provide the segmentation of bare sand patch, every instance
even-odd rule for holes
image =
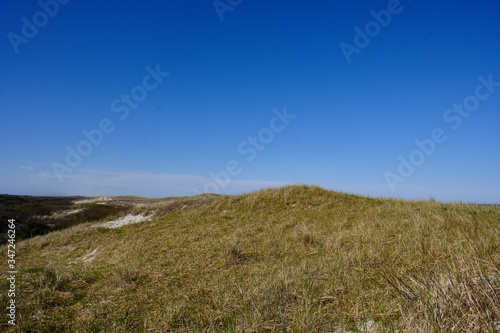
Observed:
[[[101,202],[105,202],[113,200],[111,197],[97,197],[99,198],[83,199],[74,201],[75,204],[81,204],[92,203]]]
[[[83,256],[78,258],[73,261],[71,261],[67,264],[76,264],[80,261],[87,262],[92,262],[95,258],[95,256],[98,250],[98,247],[91,252]],[[65,267],[68,268],[69,266],[69,265]]]
[[[110,221],[100,224],[100,226],[107,228],[117,228],[121,227],[125,225],[137,223],[145,221],[151,221],[153,216],[153,215],[144,216],[143,214],[135,215],[129,214],[127,215],[122,217],[115,220]]]
[[[52,217],[61,217],[70,215],[78,213],[86,209],[84,208],[79,208],[81,209],[76,209],[64,211],[53,212]]]

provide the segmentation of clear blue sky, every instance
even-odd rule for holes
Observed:
[[[1,133],[0,193],[40,195],[136,195],[154,197],[194,194],[200,192],[240,193],[264,187],[299,183],[316,184],[329,189],[366,195],[493,203],[500,203],[500,72],[500,3],[493,1],[338,1],[218,1],[181,1],[60,1],[56,9],[54,0],[30,1],[3,1],[0,7],[1,55],[0,115]],[[466,104],[471,111],[453,109],[455,104]],[[68,148],[79,156],[67,161]],[[83,135],[84,130],[93,133],[94,143]],[[414,140],[427,142],[427,146],[419,149]]]

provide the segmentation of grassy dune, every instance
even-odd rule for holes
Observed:
[[[312,186],[289,186],[234,196],[203,196],[154,200],[136,209],[154,211],[157,217],[153,221],[134,224],[115,229],[104,229],[88,223],[18,242],[16,262],[18,266],[18,327],[5,330],[24,332],[369,332],[494,332],[500,328],[500,207],[369,198],[337,193]],[[7,283],[4,273],[1,277],[1,306],[5,310]],[[0,249],[2,263],[7,263],[6,245]]]

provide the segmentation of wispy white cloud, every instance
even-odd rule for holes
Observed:
[[[134,195],[154,197],[177,196],[187,196],[195,194],[194,188],[203,189],[206,184],[214,181],[209,178],[192,175],[171,174],[161,173],[153,173],[142,171],[98,170],[92,169],[70,174],[64,176],[64,182],[60,185],[67,189],[70,188],[72,193],[76,194],[92,196],[96,195]],[[287,184],[283,182],[260,180],[248,180],[232,179],[227,185],[220,189],[220,193],[229,194],[246,192],[268,187],[275,187]],[[54,174],[48,173],[41,173],[37,175],[38,181],[54,182],[58,180]]]
[[[31,166],[29,166],[21,165],[23,166],[19,167],[23,169],[34,170],[35,168]]]
[[[193,188],[202,189],[209,183],[215,183],[211,178],[192,175],[157,173],[142,171],[132,171],[97,169],[91,169],[65,175],[63,183],[59,183],[57,176],[52,173],[39,173],[25,184],[16,183],[16,193],[24,194],[53,195],[83,195],[90,196],[113,195],[135,195],[147,197],[189,196],[196,194]],[[367,184],[365,185],[352,185],[326,186],[327,189],[343,192],[374,197],[387,197],[409,199],[428,199],[432,196],[439,201],[458,201],[484,203],[500,203],[500,199],[496,191],[492,189],[468,189],[442,185],[427,186],[412,184],[398,184],[394,194],[386,184]],[[220,193],[225,194],[234,194],[254,191],[262,188],[283,186],[289,184],[284,182],[261,180],[250,180],[232,179],[227,186],[221,188]]]

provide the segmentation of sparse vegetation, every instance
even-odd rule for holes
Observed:
[[[89,228],[90,224],[82,224],[19,242],[17,260],[20,270],[18,303],[19,327],[5,329],[18,332],[345,332],[493,332],[500,329],[500,207],[426,201],[409,201],[369,198],[333,192],[313,186],[288,186],[235,196],[202,196],[158,200],[132,199],[145,205],[127,209],[134,213],[157,211],[157,219],[115,229]],[[3,308],[6,301],[6,280],[2,275],[0,303]],[[6,246],[1,246],[0,251],[6,263]]]
[[[51,231],[64,229],[79,224],[88,222],[97,221],[126,212],[132,208],[128,205],[91,203],[85,204],[75,204],[74,201],[84,197],[39,197],[7,195],[0,195],[0,216],[4,222],[10,219],[16,219],[17,239],[21,240],[45,234]],[[0,223],[0,244],[6,244],[7,223]]]

